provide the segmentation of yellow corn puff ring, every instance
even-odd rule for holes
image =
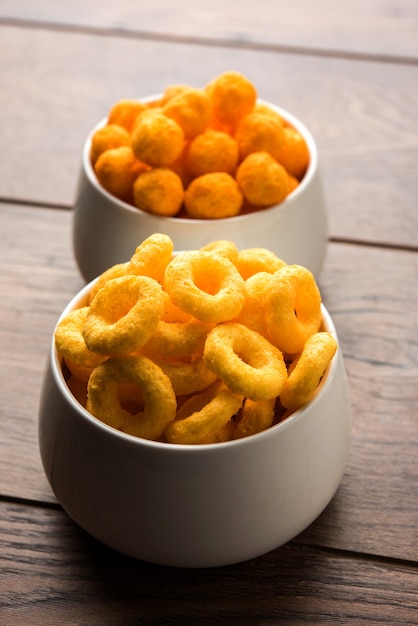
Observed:
[[[243,307],[239,315],[233,321],[244,325],[250,329],[255,331],[270,341],[270,334],[267,326],[265,317],[266,309],[266,303],[270,295],[271,283],[272,274],[260,271],[251,276],[245,281],[246,297]]]
[[[110,426],[132,435],[146,439],[156,440],[162,437],[168,423],[174,419],[177,405],[175,395],[170,382],[168,378],[155,363],[143,356],[112,357],[94,370],[89,380],[88,391],[87,410],[94,416]],[[133,415],[121,406],[119,391],[119,387],[128,383],[138,386],[144,408]]]
[[[239,251],[235,243],[229,240],[218,240],[211,242],[200,248],[201,251],[208,252],[225,257],[235,265],[236,265],[238,258]]]
[[[208,252],[198,251],[186,251],[174,258],[168,265],[165,272],[163,285],[174,304],[197,319],[202,321],[218,323],[232,319],[240,313],[245,300],[245,284],[236,267],[226,258]]]
[[[127,274],[128,262],[116,264],[110,267],[101,274],[95,282],[92,287],[89,294],[88,299],[90,304],[94,297],[101,287],[103,287],[106,282],[114,278],[118,278]]]
[[[83,336],[82,332],[90,308],[86,306],[69,312],[58,324],[54,334],[56,348],[59,354],[68,362],[68,366],[71,372],[70,364],[73,363],[87,370],[91,370],[103,361],[103,357],[88,349]]]
[[[167,359],[181,359],[203,353],[203,349],[207,334],[212,329],[213,324],[205,323],[192,319],[190,321],[184,322],[175,322],[171,323],[160,320],[155,331],[144,347],[146,351],[150,350],[156,354]]]
[[[90,305],[87,317],[83,327],[83,336],[88,349],[101,355],[116,356],[126,355],[142,347],[148,340],[156,329],[163,310],[163,298],[161,285],[150,277],[129,275],[110,280],[99,290]]]
[[[226,323],[217,326],[208,334],[205,344],[203,359],[206,365],[213,372],[234,392],[242,395],[253,400],[265,400],[278,397],[287,376],[287,372],[282,353],[261,335],[241,324],[235,323]]]
[[[199,392],[205,389],[216,380],[216,375],[210,370],[206,366],[201,355],[187,360],[169,360],[156,355],[149,356],[169,378],[176,396],[185,396]]]
[[[272,426],[274,420],[275,398],[261,401],[253,401],[247,398],[245,401],[240,414],[239,420],[236,425],[233,436],[234,439],[243,438],[263,431]]]
[[[195,444],[206,443],[209,439],[214,437],[214,433],[225,426],[240,409],[243,400],[242,396],[233,393],[224,385],[218,382],[202,393],[187,400],[178,411],[175,420],[169,423],[165,431],[165,436],[168,442],[179,444]]]
[[[125,273],[142,276],[147,276],[159,282],[162,280],[166,268],[172,257],[173,251],[173,243],[170,237],[161,233],[154,233],[147,238],[137,247],[128,264]]]
[[[238,256],[236,263],[237,268],[244,280],[246,280],[251,276],[259,272],[267,272],[272,274],[287,264],[273,252],[264,248],[255,247],[240,250]]]
[[[337,343],[334,337],[328,332],[319,332],[310,336],[307,340],[301,353],[289,369],[289,375],[280,394],[280,402],[286,409],[295,410],[310,401],[313,397],[328,366],[335,354],[337,349]]]
[[[294,354],[301,352],[308,337],[319,330],[322,318],[321,311],[321,295],[312,273],[305,267],[298,265],[287,265],[276,272],[272,277],[270,298],[266,305],[266,321],[273,342],[283,353]]]

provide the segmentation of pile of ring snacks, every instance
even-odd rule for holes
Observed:
[[[274,110],[257,100],[256,88],[249,79],[237,72],[230,71],[217,76],[203,88],[195,88],[188,85],[173,85],[166,88],[160,100],[147,103],[131,99],[119,100],[111,107],[105,125],[93,132],[90,154],[91,162],[99,183],[112,195],[144,211],[160,215],[205,219],[225,218],[279,204],[298,186],[309,164],[309,149],[303,136]]]
[[[93,416],[120,431],[146,439],[179,444],[215,443],[241,438],[265,430],[311,400],[337,348],[336,339],[329,333],[322,330],[321,297],[313,275],[301,265],[288,265],[266,248],[250,248],[239,251],[232,241],[216,241],[198,250],[173,254],[173,242],[167,235],[155,233],[140,244],[129,261],[109,268],[94,283],[86,301],[62,318],[55,331],[55,342],[70,392]]]

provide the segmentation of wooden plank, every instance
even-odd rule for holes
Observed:
[[[79,26],[121,30],[125,32],[137,32],[225,41],[238,45],[256,44],[293,47],[323,51],[338,51],[361,54],[418,57],[418,4],[412,0],[398,0],[394,2],[370,0],[343,0],[336,5],[330,0],[313,3],[308,0],[296,0],[290,3],[282,0],[261,0],[256,3],[245,3],[235,0],[226,3],[221,0],[196,0],[180,3],[170,0],[163,0],[157,3],[150,0],[142,0],[140,5],[134,0],[127,0],[98,8],[96,0],[77,0],[60,7],[58,12],[55,0],[44,0],[34,3],[29,0],[2,2],[1,17]]]
[[[168,43],[120,37],[98,37],[93,35],[22,28],[2,27],[0,31],[0,68],[3,92],[10,95],[0,100],[0,116],[2,120],[2,150],[0,154],[0,197],[21,201],[71,206],[75,197],[82,145],[88,132],[107,112],[112,104],[121,97],[137,97],[161,91],[169,84],[179,82],[200,86],[227,69],[233,68],[243,72],[255,83],[262,98],[275,102],[303,119],[318,141],[325,191],[330,211],[330,229],[332,237],[387,243],[404,246],[416,246],[418,181],[416,175],[418,123],[418,67],[313,57],[249,50],[236,50],[226,47]]]
[[[307,542],[404,559],[418,559],[418,516],[415,487],[418,478],[416,413],[417,399],[417,374],[416,311],[418,307],[418,294],[415,287],[418,270],[418,255],[408,252],[332,243],[320,282],[323,298],[336,323],[346,361],[353,408],[353,433],[351,455],[341,487],[332,503],[303,538]],[[0,233],[7,233],[2,242],[0,262],[0,343],[2,347],[0,358],[1,403],[0,410],[0,493],[11,498],[25,498],[50,502],[54,500],[40,467],[37,439],[37,413],[39,392],[43,369],[53,327],[61,310],[83,284],[74,264],[69,243],[70,217],[69,212],[4,205],[0,213]]]
[[[300,624],[305,623],[406,624],[416,624],[418,597],[416,586],[416,568],[402,563],[369,559],[323,551],[292,543],[252,561],[228,567],[198,570],[167,568],[146,564],[120,555],[104,547],[77,528],[61,510],[38,508],[0,502],[0,617],[4,625],[33,623],[42,624],[198,624]]]

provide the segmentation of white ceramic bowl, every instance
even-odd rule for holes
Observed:
[[[227,239],[235,242],[240,249],[250,247],[266,247],[288,263],[296,263],[304,266],[317,275],[321,269],[325,256],[328,233],[328,220],[319,168],[317,146],[310,132],[300,121],[288,112],[270,103],[263,102],[284,118],[304,136],[310,150],[310,164],[301,184],[283,203],[263,210],[231,218],[208,220],[161,217],[147,213],[119,200],[110,194],[98,183],[89,158],[92,134],[107,122],[103,119],[91,132],[85,143],[82,155],[82,164],[73,214],[73,245],[76,262],[83,276],[88,282],[115,263],[127,261],[132,250],[147,237],[157,232],[164,233],[171,237],[177,250],[197,249],[214,240]],[[161,96],[155,95],[145,100],[156,100]]]
[[[39,446],[45,473],[58,500],[67,512],[83,529],[108,546],[135,558],[161,565],[184,567],[207,567],[228,565],[253,558],[279,547],[305,529],[323,510],[333,496],[342,478],[349,447],[351,417],[347,384],[341,347],[337,351],[314,399],[305,407],[277,425],[259,434],[225,443],[190,446],[147,441],[116,431],[92,416],[69,393],[52,340],[51,349],[42,389],[39,413]],[[91,286],[87,285],[70,303],[62,315],[82,304]],[[338,339],[334,325],[327,311],[323,307],[323,326]]]

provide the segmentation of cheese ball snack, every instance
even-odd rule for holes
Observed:
[[[278,162],[282,164],[290,175],[299,181],[301,180],[309,164],[310,157],[308,147],[304,138],[297,130],[291,127],[285,127],[283,130],[284,136],[284,140],[281,148],[276,155]]]
[[[242,162],[238,168],[236,178],[239,186],[246,200],[255,205],[267,207],[282,202],[288,194],[289,183],[288,179],[288,175],[284,167],[279,164],[271,155],[266,152],[256,152],[248,155]]]
[[[130,99],[122,99],[115,103],[111,108],[108,117],[108,124],[117,124],[125,128],[129,132],[131,131],[138,116],[146,110],[146,105],[138,100]]]
[[[200,134],[191,142],[187,152],[186,163],[188,169],[193,177],[197,177],[212,172],[225,172],[229,174],[234,175],[237,168],[239,154],[237,142],[228,134],[224,132],[209,129]]]
[[[243,196],[236,181],[228,174],[224,172],[214,172],[200,176],[192,181],[186,191],[184,197],[186,211],[189,217],[204,219],[216,219],[228,217],[233,217],[239,214],[243,201]]]
[[[238,123],[234,134],[234,138],[238,146],[241,161],[250,154],[256,152],[267,152],[275,159],[277,159],[285,143],[285,138],[283,126],[277,115],[276,117],[253,111],[242,118]]]
[[[184,191],[182,182],[180,178],[172,169],[158,167],[144,172],[138,176],[133,184],[133,195],[134,203],[137,207],[146,212],[169,217],[176,215],[180,211],[184,197]]]
[[[255,87],[252,82],[239,72],[231,71],[222,74],[211,81],[206,87],[207,92],[214,111],[214,116],[222,123],[233,127],[238,121],[252,110],[256,103],[257,93]]]
[[[148,166],[137,159],[134,154],[130,146],[122,146],[115,148],[106,150],[100,154],[95,163],[94,169],[97,177],[100,183],[107,191],[123,201],[129,202],[133,202],[133,185],[139,174],[147,170]]]
[[[121,126],[117,124],[108,124],[97,130],[92,137],[90,155],[93,167],[100,155],[107,150],[124,146],[130,146],[131,142],[129,132]]]
[[[211,120],[212,114],[210,102],[207,93],[202,89],[195,89],[191,88],[182,90],[176,95],[170,98],[166,104],[162,107],[162,112],[168,117],[174,120],[182,128],[185,139],[192,139],[206,130]]]
[[[139,119],[135,125],[130,139],[133,152],[139,160],[153,167],[167,167],[173,163],[180,155],[183,149],[184,143],[184,132],[176,122],[158,111],[151,111],[146,114],[140,115]]]

